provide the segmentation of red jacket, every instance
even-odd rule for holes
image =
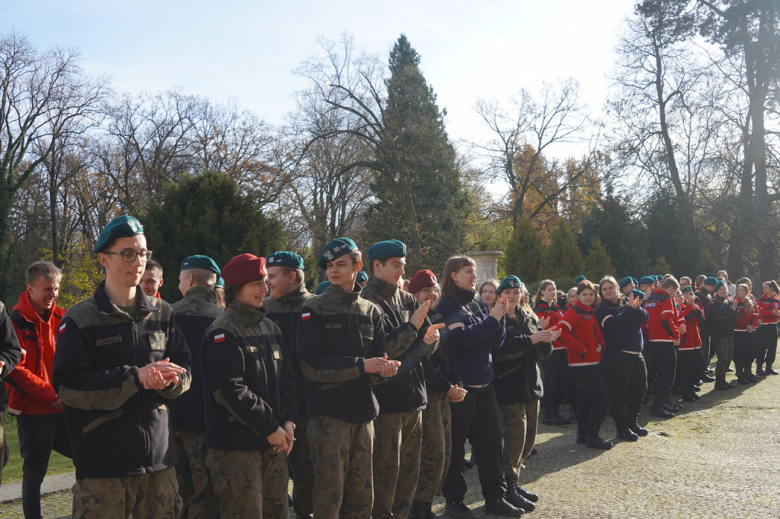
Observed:
[[[737,298],[737,310],[739,313],[739,317],[734,324],[734,331],[745,332],[748,325],[756,327],[757,315],[755,307],[752,312],[748,312],[742,299]]]
[[[535,313],[539,319],[546,318],[550,319],[548,326],[548,329],[553,329],[564,316],[565,311],[556,305],[552,305],[551,304],[543,300],[538,302],[534,308]],[[560,338],[553,342],[553,349],[556,350],[566,348]]]
[[[780,309],[780,301],[770,296],[762,295],[758,300],[759,312],[762,325],[775,324],[778,322],[778,316],[771,313],[776,309]]]
[[[578,302],[567,310],[563,317],[555,327],[562,331],[560,338],[566,347],[569,366],[573,367],[591,365],[596,365],[600,362],[601,352],[596,349],[603,350],[604,344],[602,332],[592,307],[587,307]]]
[[[11,319],[22,349],[22,358],[18,365],[6,378],[9,400],[8,407],[9,413],[35,415],[59,413],[63,409],[57,409],[49,405],[57,401],[58,397],[52,385],[52,369],[60,323],[65,311],[54,305],[46,321],[40,318],[33,308],[26,290],[21,296],[11,315]]]
[[[700,348],[702,345],[702,341],[699,330],[699,325],[704,319],[704,312],[700,306],[695,304],[691,305],[686,305],[682,308],[681,315],[681,319],[685,321],[686,325],[686,333],[682,335],[680,344],[678,349],[683,350]]]
[[[644,307],[650,316],[647,325],[648,340],[651,342],[673,342],[680,339],[678,327],[678,317],[674,302],[663,289],[657,289],[644,301]]]

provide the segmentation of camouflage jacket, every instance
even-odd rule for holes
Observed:
[[[286,350],[290,356],[292,368],[295,374],[296,386],[296,393],[298,401],[298,415],[306,415],[308,402],[305,379],[297,355],[296,347],[298,323],[300,319],[300,310],[307,301],[315,296],[307,291],[305,287],[302,285],[278,300],[271,298],[266,298],[263,305],[269,319],[280,328],[285,342]]]
[[[423,340],[424,335],[431,323],[426,316],[422,328],[418,331],[409,320],[419,305],[417,299],[411,294],[370,274],[366,287],[361,291],[361,296],[377,305],[387,317],[388,332],[385,338],[389,358],[398,360],[402,363],[398,373],[384,384],[374,389],[380,408],[380,413],[413,412],[423,409],[427,403],[426,388],[422,360],[436,350],[438,341],[428,346]]]
[[[190,390],[177,399],[170,402],[169,405],[175,431],[197,433],[205,433],[205,405],[203,395],[203,370],[200,350],[202,341],[206,331],[216,319],[223,314],[223,310],[216,305],[216,295],[212,288],[204,286],[194,286],[187,291],[183,299],[171,305],[173,309],[178,324],[183,334],[192,356],[192,381]]]
[[[533,343],[531,335],[540,329],[537,323],[537,318],[533,312],[525,312],[517,306],[515,318],[506,313],[506,334],[503,345],[493,354],[493,362],[496,378],[494,382],[498,403],[502,405],[517,403],[530,403],[541,398],[543,394],[543,387],[537,362],[545,359],[551,355],[553,346],[550,342]]]
[[[204,373],[204,390],[206,410],[206,444],[209,448],[244,451],[264,451],[271,448],[266,438],[273,433],[286,421],[296,422],[297,416],[297,404],[295,392],[295,380],[280,329],[267,318],[264,309],[255,309],[239,301],[233,301],[222,316],[216,319],[204,337],[201,350]]]
[[[191,363],[190,353],[170,306],[162,300],[145,296],[140,286],[137,287],[137,313],[134,319],[110,301],[102,280],[93,295],[69,308],[61,322],[53,366],[53,384],[63,402],[73,450],[73,457],[77,479],[132,476],[159,471],[174,465],[176,458],[172,424],[166,403],[168,399],[176,398],[190,387],[190,372],[180,377],[179,383],[158,391],[144,389],[138,379],[138,368],[165,358],[189,370]]]
[[[360,287],[356,285],[352,293],[332,284],[322,295],[309,300],[301,310],[301,319],[298,326],[297,349],[303,373],[306,378],[309,397],[308,414],[312,416],[328,416],[352,423],[363,423],[371,421],[378,415],[379,408],[372,386],[383,381],[378,375],[364,373],[363,364],[365,359],[386,356],[385,336],[386,332],[386,321],[380,309],[374,304],[360,296]]]
[[[3,382],[3,378],[14,369],[21,359],[21,348],[19,342],[8,313],[3,303],[0,301],[0,360],[4,363],[2,368],[0,368],[0,410],[5,409],[6,399],[6,388]]]

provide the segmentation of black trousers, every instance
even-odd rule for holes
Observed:
[[[542,380],[544,391],[541,401],[542,407],[549,407],[560,406],[566,393],[566,383],[568,375],[568,362],[565,348],[553,350],[551,355],[541,363],[543,372]]]
[[[758,327],[758,345],[756,355],[757,366],[760,367],[766,362],[767,367],[771,367],[775,360],[777,347],[778,333],[776,324],[765,324]]]
[[[572,409],[576,410],[578,399],[578,381],[574,376],[568,364],[568,359],[567,357],[566,372],[566,378],[565,387],[566,397]]]
[[[22,501],[24,514],[26,519],[42,519],[40,488],[47,471],[52,450],[72,459],[71,445],[69,434],[65,420],[64,413],[60,413],[41,415],[20,415],[16,417],[19,441],[20,452],[23,462]]]
[[[451,404],[452,418],[452,459],[442,487],[442,494],[449,501],[463,501],[467,490],[467,486],[462,471],[462,464],[454,460],[463,460],[465,453],[465,441],[469,441],[478,459],[477,468],[483,496],[488,503],[503,498],[506,492],[506,485],[503,474],[503,450],[502,417],[496,398],[494,386],[490,385],[484,388],[465,387],[467,394],[463,402]]]
[[[705,372],[709,365],[712,355],[710,354],[711,348],[710,346],[711,342],[709,332],[708,330],[702,330],[700,327],[700,337],[702,341],[702,345],[701,347],[702,353],[702,357],[705,361]]]
[[[734,334],[734,359],[733,359],[738,376],[744,369],[751,365],[755,354],[753,351],[753,334],[746,331],[735,331]]]
[[[570,367],[570,371],[577,381],[577,419],[578,423],[587,423],[589,427],[593,427],[600,426],[604,418],[609,397],[606,382],[601,367],[597,364],[595,365]]]
[[[677,355],[677,368],[675,382],[679,385],[682,390],[692,390],[693,385],[700,381],[705,372],[706,364],[701,348],[694,349],[686,349],[678,350]]]
[[[642,401],[647,390],[647,372],[643,355],[628,353],[615,348],[607,347],[602,358],[602,363],[605,367],[608,381],[611,385],[610,412],[614,420],[617,429],[622,430],[635,423],[641,409]]]
[[[668,396],[671,390],[675,380],[677,357],[677,347],[671,342],[654,342],[652,341],[647,344],[647,350],[651,353],[653,361],[653,369],[655,373],[655,402],[662,403]],[[648,371],[648,380],[652,374]]]

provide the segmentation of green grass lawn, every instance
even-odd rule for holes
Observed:
[[[5,432],[7,444],[9,451],[9,459],[7,464],[3,470],[2,479],[2,483],[10,483],[22,480],[22,465],[23,461],[20,455],[16,421],[12,415],[5,413]],[[48,469],[47,475],[54,475],[73,472],[75,469],[71,460],[55,452],[52,452]]]

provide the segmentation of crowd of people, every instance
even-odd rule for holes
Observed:
[[[26,271],[26,289],[10,313],[0,304],[0,372],[8,389],[8,412],[16,416],[23,467],[23,507],[26,518],[41,518],[40,488],[53,450],[73,459],[77,482],[73,489],[73,518],[287,518],[291,506],[298,518],[436,519],[431,505],[438,494],[446,498],[445,514],[457,519],[474,517],[464,500],[466,442],[470,443],[487,512],[515,518],[535,509],[539,496],[521,487],[521,468],[534,448],[539,412],[545,425],[562,426],[577,421],[576,444],[607,450],[614,445],[598,435],[607,412],[611,413],[620,440],[634,442],[649,432],[638,422],[643,403],[652,398],[651,415],[670,419],[681,407],[671,395],[693,402],[705,382],[724,392],[736,386],[725,378],[734,362],[738,384],[753,384],[774,371],[780,286],[768,280],[756,296],[747,277],[731,285],[726,274],[677,279],[671,275],[591,281],[580,276],[566,294],[546,279],[531,291],[516,275],[477,284],[476,263],[466,255],[449,258],[439,278],[432,270],[421,270],[405,281],[406,245],[394,239],[373,244],[364,254],[350,238],[338,238],[325,245],[317,261],[327,278],[312,295],[306,290],[303,259],[290,250],[265,255],[239,254],[221,268],[209,256],[193,255],[182,260],[177,282],[183,299],[170,305],[159,297],[164,273],[148,248],[140,221],[121,215],[103,230],[93,251],[106,274],[93,295],[64,311],[56,304],[62,272],[50,262],[35,262]],[[569,418],[560,413],[565,401],[571,406]],[[714,372],[707,369],[713,356],[718,356]],[[9,457],[3,443],[0,462]]]

